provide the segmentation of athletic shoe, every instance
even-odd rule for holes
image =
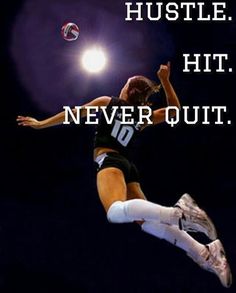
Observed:
[[[224,287],[230,287],[232,283],[232,276],[229,264],[228,263],[226,258],[225,251],[221,242],[217,239],[206,246],[208,251],[204,250],[201,254],[192,255],[188,254],[199,266],[206,270],[216,274]]]
[[[190,195],[186,193],[181,197],[175,205],[175,207],[176,207],[180,208],[183,212],[182,217],[179,222],[179,225],[180,229],[190,232],[201,232],[208,236],[211,240],[215,240],[217,237],[217,233],[213,223],[207,215],[203,210],[199,208],[195,201],[192,199]]]

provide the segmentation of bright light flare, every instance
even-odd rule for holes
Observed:
[[[95,48],[91,48],[85,51],[82,57],[82,64],[85,70],[89,72],[90,73],[98,73],[102,71],[105,67],[107,63],[107,60],[104,52],[101,48],[93,47]]]

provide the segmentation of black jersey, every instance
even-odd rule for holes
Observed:
[[[104,147],[113,149],[117,151],[122,154],[127,154],[127,151],[136,136],[141,129],[141,125],[137,123],[139,122],[139,115],[138,108],[134,106],[134,111],[129,113],[133,114],[130,118],[135,123],[129,124],[121,124],[122,118],[122,112],[121,108],[124,106],[130,106],[126,101],[118,98],[112,97],[111,100],[106,109],[107,115],[109,117],[111,117],[113,106],[117,106],[118,107],[115,113],[114,118],[111,124],[108,124],[103,113],[100,114],[99,122],[96,131],[95,136],[94,147]]]

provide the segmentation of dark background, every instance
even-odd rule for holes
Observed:
[[[152,79],[161,62],[172,61],[172,81],[183,105],[225,105],[229,109],[226,117],[232,121],[232,125],[188,126],[181,123],[173,128],[165,124],[148,128],[140,136],[133,153],[133,157],[140,171],[143,190],[150,200],[165,205],[173,205],[184,191],[190,193],[212,218],[227,252],[233,275],[236,269],[236,237],[235,233],[236,209],[234,198],[236,189],[235,170],[235,74],[184,74],[182,53],[229,53],[231,67],[235,70],[236,27],[235,22],[235,3],[226,1],[234,21],[227,23],[185,23],[180,21],[173,23],[163,21],[156,23],[145,21],[141,23],[128,23],[124,21],[125,11],[124,1],[111,2],[107,1],[31,1],[11,1],[1,5],[1,71],[2,105],[1,118],[2,144],[2,165],[0,208],[0,292],[206,292],[234,292],[235,286],[224,290],[216,276],[202,270],[178,249],[165,242],[140,232],[140,228],[132,224],[112,225],[107,222],[105,214],[97,196],[92,155],[94,126],[62,126],[38,131],[18,127],[15,121],[17,114],[28,115],[41,119],[61,110],[64,105],[76,105],[102,94],[118,95],[121,87],[131,74],[145,74]],[[76,71],[73,56],[93,40],[100,41],[110,53],[110,68],[99,76],[88,76],[82,71]],[[81,35],[77,42],[67,43],[60,37],[60,28],[64,21],[72,20],[80,26]],[[206,238],[197,238],[206,243]],[[159,103],[165,104],[162,97]]]

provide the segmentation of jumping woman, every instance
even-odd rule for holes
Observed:
[[[184,194],[173,207],[166,207],[151,202],[147,200],[140,186],[138,172],[135,166],[129,159],[127,152],[135,136],[146,127],[150,125],[149,123],[140,123],[138,115],[138,107],[148,105],[148,97],[162,87],[166,96],[167,105],[180,108],[180,103],[170,80],[170,62],[166,65],[161,65],[157,74],[160,81],[160,85],[143,76],[130,77],[122,89],[118,98],[106,96],[101,96],[82,106],[81,114],[84,118],[87,114],[86,108],[92,106],[100,107],[105,106],[109,117],[113,116],[112,124],[108,124],[104,112],[100,115],[95,136],[94,147],[94,159],[97,165],[97,188],[100,199],[105,209],[108,221],[112,223],[125,223],[136,222],[140,225],[142,230],[160,239],[164,239],[185,251],[190,258],[203,268],[216,274],[224,287],[231,287],[232,277],[229,265],[227,261],[222,243],[217,238],[216,230],[211,220],[207,215],[188,194]],[[65,121],[65,111],[44,120],[39,121],[31,117],[17,116],[18,125],[41,129],[61,124]],[[152,111],[151,117],[152,125],[158,124],[165,121],[166,108],[162,108]],[[206,245],[199,243],[186,232],[201,232],[213,241]],[[122,111],[123,106],[133,106],[134,110],[129,116],[132,123],[122,124]],[[76,108],[72,111],[76,114]]]

